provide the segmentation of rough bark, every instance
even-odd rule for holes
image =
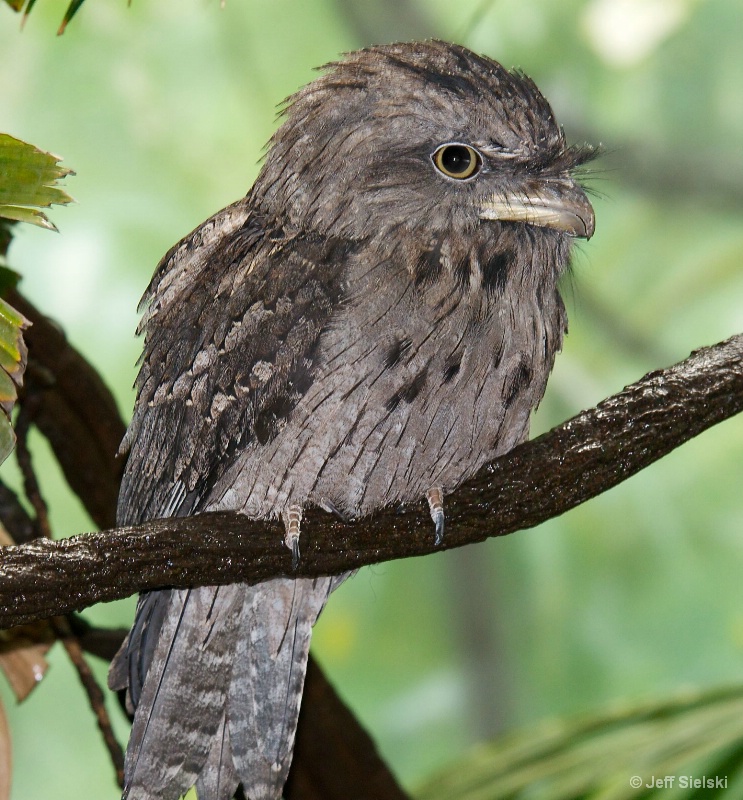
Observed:
[[[233,513],[204,514],[185,519],[164,519],[141,525],[81,535],[57,541],[39,541],[3,549],[0,559],[0,626],[10,626],[159,587],[221,584],[239,581],[255,582],[280,575],[308,576],[337,573],[396,558],[424,555],[436,551],[430,519],[422,505],[400,511],[390,509],[348,525],[321,511],[309,510],[303,523],[302,559],[295,572],[278,524],[250,520]],[[559,515],[623,481],[709,427],[743,410],[743,334],[695,352],[687,359],[667,369],[650,373],[629,387],[538,438],[519,447],[487,467],[447,499],[447,531],[442,548],[456,547],[527,528]]]
[[[33,422],[48,440],[70,486],[83,503],[94,522],[103,529],[115,525],[116,500],[123,467],[123,459],[117,459],[116,454],[125,429],[112,395],[94,368],[70,345],[61,329],[16,291],[10,291],[5,298],[33,324],[24,334],[29,350],[29,360],[24,382],[25,397],[33,396],[35,401]]]

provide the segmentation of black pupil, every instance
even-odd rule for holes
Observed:
[[[448,146],[443,152],[441,158],[442,166],[449,172],[455,174],[460,174],[466,172],[470,166],[472,159],[470,151],[465,146]]]

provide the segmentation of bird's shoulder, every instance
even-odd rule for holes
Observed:
[[[121,449],[129,453],[119,504],[119,523],[196,510],[201,490],[214,482],[238,449],[256,438],[262,444],[272,439],[312,381],[316,344],[343,292],[346,259],[351,243],[291,229],[254,206],[249,196],[210,218],[165,254],[142,301],[146,304],[139,330],[145,338],[136,386],[137,396],[133,418]]]

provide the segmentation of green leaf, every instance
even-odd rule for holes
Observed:
[[[63,34],[69,22],[83,4],[84,0],[72,0],[68,7],[63,20],[57,32],[57,36]]]
[[[21,27],[25,26],[26,21],[36,1],[37,0],[28,0],[28,1],[24,10],[22,22]]]
[[[15,438],[11,423],[11,412],[17,398],[17,388],[21,385],[27,361],[27,351],[22,332],[29,324],[28,320],[5,301],[0,298],[0,464],[13,449]]]
[[[25,0],[5,0],[5,3],[16,12],[21,11],[25,5],[21,26],[24,26],[27,18],[37,0],[28,0],[27,4]],[[63,34],[69,22],[83,4],[84,0],[71,0],[61,24],[57,32],[57,36]]]
[[[541,800],[637,800],[651,796],[688,797],[676,779],[674,787],[648,788],[652,778],[660,776],[714,776],[735,778],[743,767],[743,686],[701,692],[687,692],[675,698],[624,707],[601,714],[544,723],[534,730],[502,737],[435,777],[416,793],[417,800],[491,800],[495,798],[537,798]],[[679,790],[678,796],[668,789]]]
[[[73,200],[56,182],[74,172],[59,165],[60,158],[6,134],[0,134],[0,216],[15,220],[27,222],[51,229],[56,228],[39,208],[46,208],[54,204],[65,204]]]
[[[4,414],[0,416],[0,463],[2,463],[13,450],[15,443],[15,436],[11,423]]]

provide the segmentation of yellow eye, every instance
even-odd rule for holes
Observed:
[[[464,180],[473,177],[480,169],[482,165],[482,159],[479,153],[473,148],[467,145],[456,143],[449,143],[441,146],[433,153],[432,158],[435,167],[442,173],[448,177],[460,180]]]

